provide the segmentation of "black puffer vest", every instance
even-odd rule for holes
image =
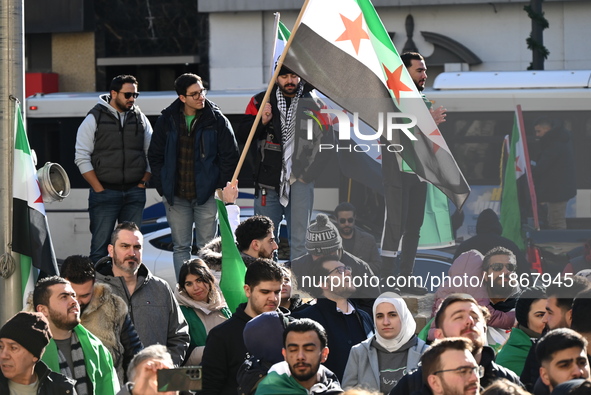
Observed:
[[[146,170],[146,159],[144,151],[144,138],[145,128],[141,121],[141,112],[137,106],[127,112],[124,125],[109,111],[102,104],[98,104],[89,111],[95,118],[97,125],[94,150],[91,156],[91,162],[98,178],[104,188],[111,189],[126,190],[138,184]]]

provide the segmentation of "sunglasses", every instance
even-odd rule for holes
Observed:
[[[344,224],[348,222],[349,223],[354,223],[355,219],[356,218],[340,218],[339,221],[339,223]]]
[[[333,269],[334,270],[329,271],[328,275],[336,271],[337,272],[340,274],[344,274],[347,271],[351,272],[351,267],[349,266],[340,266]]]
[[[134,98],[136,98],[138,97],[140,93],[138,92],[118,92],[122,94],[123,94],[126,99],[130,99],[133,95]]]
[[[506,264],[500,263],[494,263],[490,265],[490,267],[491,269],[496,272],[502,271],[505,266],[509,272],[514,272],[516,268],[516,264],[510,263]]]

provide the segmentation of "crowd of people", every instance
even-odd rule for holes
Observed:
[[[386,158],[385,171],[401,184],[385,186],[398,189],[401,205],[390,209],[381,250],[372,235],[355,226],[358,212],[350,202],[335,206],[334,220],[322,213],[311,221],[314,181],[330,158],[314,148],[333,137],[329,126],[321,122],[313,123],[310,140],[300,134],[302,116],[323,106],[297,74],[282,66],[268,103],[262,105],[264,92],[252,98],[236,136],[226,116],[207,98],[201,77],[184,73],[174,83],[179,98],[163,111],[154,128],[137,107],[138,81],[132,76],[118,76],[80,126],[76,144],[76,162],[90,186],[89,207],[92,241],[89,255],[68,256],[57,275],[40,278],[25,308],[0,327],[0,394],[28,394],[129,395],[175,393],[157,372],[184,366],[201,366],[201,394],[436,394],[589,394],[591,385],[587,349],[591,334],[591,285],[585,276],[560,275],[543,287],[510,282],[511,275],[529,275],[528,264],[514,242],[501,236],[500,223],[493,210],[484,210],[478,220],[477,235],[459,245],[448,275],[453,280],[437,289],[429,323],[419,329],[403,294],[425,294],[427,289],[417,284],[396,288],[380,281],[386,276],[412,276],[427,186],[405,163]],[[172,234],[176,287],[157,277],[142,262],[143,236],[139,228],[148,182],[155,186],[163,199]],[[224,272],[222,242],[216,237],[217,209],[215,191],[219,188],[232,224],[236,245],[246,269],[243,284],[244,301],[231,312],[218,278]],[[238,224],[237,185],[229,183],[238,160],[237,140],[245,142],[260,110],[261,122],[255,129],[255,215]],[[409,53],[401,56],[420,93],[425,85],[427,68],[421,54]],[[291,259],[283,264],[276,261],[278,234],[282,218],[287,220]],[[430,109],[436,123],[445,122],[445,108]],[[476,285],[452,281],[467,275],[483,280]],[[549,205],[552,218],[560,217],[563,202]],[[352,278],[379,279],[378,283],[356,285]],[[540,122],[539,133],[543,135],[552,125]],[[191,257],[194,236],[199,258]]]

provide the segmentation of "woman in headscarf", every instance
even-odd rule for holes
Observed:
[[[416,323],[405,302],[398,294],[391,292],[384,292],[375,300],[373,307],[373,313],[375,329],[375,335],[353,347],[350,353],[343,377],[343,389],[361,385],[370,390],[378,390],[387,395],[403,376],[417,367],[421,356],[428,347],[424,341],[415,336]]]
[[[214,327],[228,319],[231,314],[221,293],[218,289],[213,275],[202,259],[195,258],[185,262],[182,266],[179,273],[179,280],[175,292],[175,296],[178,302],[189,327],[190,341],[188,356],[185,361],[184,365],[200,365],[208,332]]]

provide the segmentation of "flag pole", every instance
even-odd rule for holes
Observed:
[[[531,171],[531,165],[527,143],[525,130],[523,117],[522,112],[521,105],[516,105],[516,113],[518,118],[520,133],[520,137],[523,143],[525,159],[526,167],[526,175],[528,183],[528,187],[530,194],[530,198],[532,205],[532,210],[534,222],[534,226],[536,230],[540,230],[539,221],[538,211],[537,204],[537,199],[533,179],[533,175]]]
[[[283,64],[284,59],[295,35],[310,0],[306,0],[299,14],[289,38],[281,55],[277,62],[277,65],[271,78],[264,96],[260,104],[258,112],[250,131],[247,141],[246,141],[241,155],[231,181],[233,184],[237,179],[243,165],[250,146],[254,137],[255,132],[262,116],[262,110],[268,101],[279,72]]]
[[[0,9],[0,36],[4,38],[0,43],[0,62],[3,66],[0,70],[0,134],[0,200],[0,259],[2,263],[0,267],[0,326],[22,308],[21,279],[19,266],[12,252],[13,196],[14,140],[16,120],[16,105],[17,98],[24,99],[24,0],[8,0]]]

